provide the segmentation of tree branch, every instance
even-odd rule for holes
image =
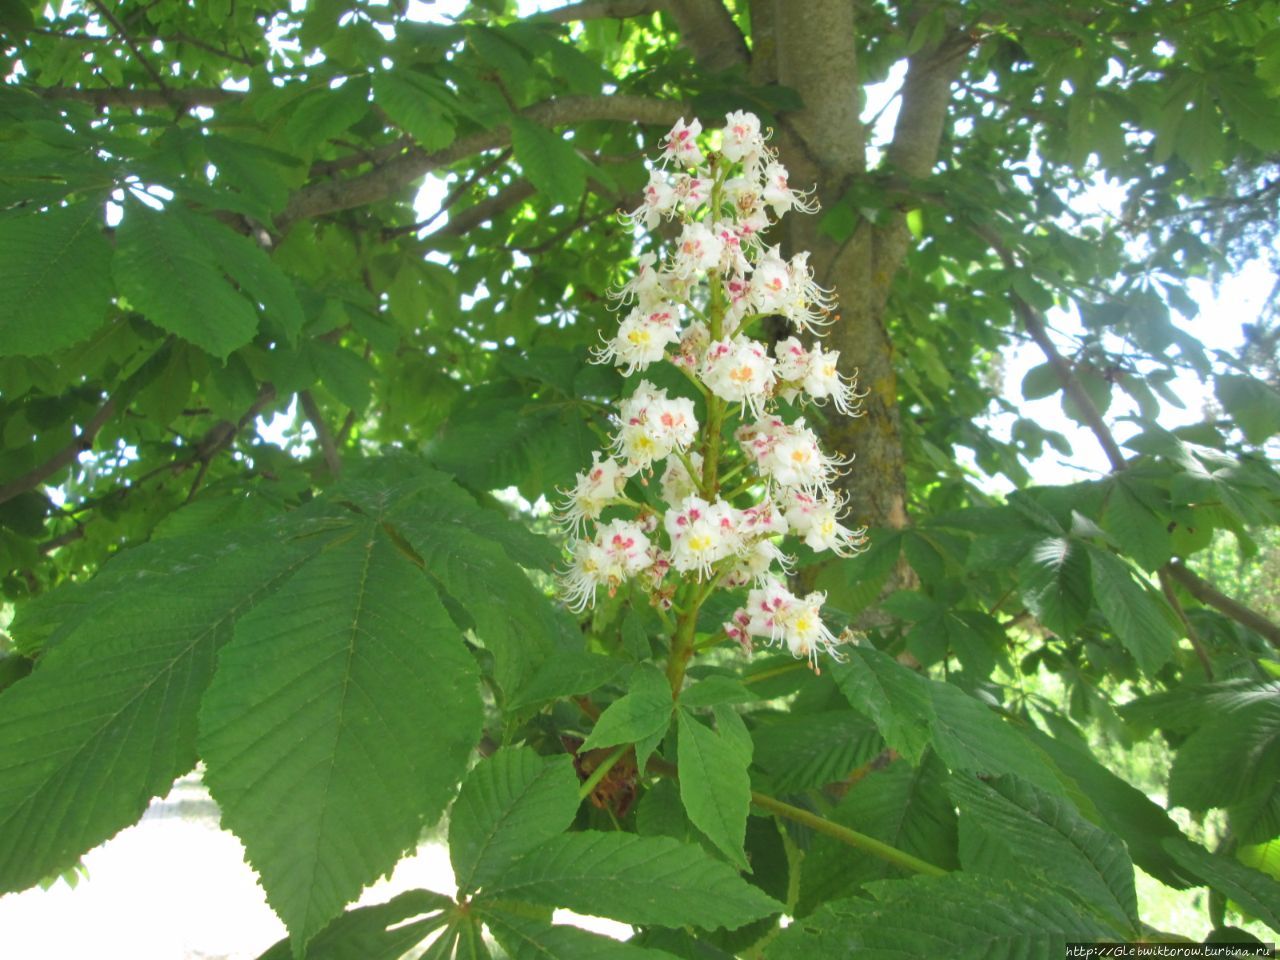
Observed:
[[[282,233],[299,220],[373,203],[383,200],[434,170],[450,165],[472,155],[509,145],[511,135],[509,127],[503,126],[460,138],[447,148],[430,153],[414,148],[361,175],[338,181],[309,185],[296,193],[275,222]],[[628,121],[645,124],[667,126],[679,119],[686,108],[681,102],[626,95],[565,97],[547,101],[528,107],[519,113],[526,119],[551,127],[601,120]]]
[[[342,464],[333,436],[311,392],[303,389],[298,395],[301,405],[308,420],[315,430],[324,460],[331,476],[336,479],[341,474]]]
[[[1179,562],[1173,560],[1164,568],[1171,578],[1179,582],[1193,597],[1261,635],[1280,650],[1280,626],[1250,608],[1219,591],[1210,583]]]
[[[564,24],[573,22],[600,19],[623,19],[651,14],[667,8],[668,4],[660,0],[593,0],[593,2],[572,3],[555,9],[537,14],[536,19]]]
[[[28,86],[22,87],[45,99],[60,99],[91,103],[98,107],[119,106],[138,108],[177,106],[188,108],[196,106],[211,106],[241,99],[244,95],[240,92],[215,88],[171,88],[166,91],[145,89],[86,88],[58,86]]]
[[[168,86],[158,70],[142,52],[123,25],[115,16],[103,0],[91,0],[93,6],[109,23],[119,38],[123,41],[139,63],[147,72],[165,97],[166,102],[170,102]]]
[[[721,0],[669,0],[664,6],[675,19],[683,40],[700,66],[712,72],[718,72],[749,62],[749,54],[744,37]]]
[[[36,487],[46,479],[76,462],[80,453],[91,450],[96,436],[109,419],[115,414],[117,404],[114,398],[108,398],[89,420],[79,436],[43,463],[8,483],[0,486],[0,504]]]

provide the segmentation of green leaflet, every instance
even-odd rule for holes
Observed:
[[[215,652],[230,638],[233,622],[279,587],[326,541],[321,537],[294,543],[276,528],[267,528],[258,538],[226,541],[222,550],[209,547],[218,541],[208,537],[168,541],[164,550],[217,561],[177,569],[163,562],[164,573],[146,574],[144,558],[156,552],[150,547],[125,552],[120,559],[128,592],[89,594],[91,602],[74,626],[42,658],[39,669],[0,696],[0,890],[19,890],[71,865],[79,855],[138,819],[153,796],[161,795],[196,762],[196,712],[213,673]]]
[[[1213,853],[1187,840],[1174,838],[1164,841],[1164,847],[1179,863],[1213,888],[1220,890],[1239,904],[1242,909],[1280,933],[1280,883],[1270,876],[1228,857]]]
[[[553,925],[492,908],[484,908],[478,914],[513,960],[673,960],[670,954],[663,951],[645,948],[566,925]]]
[[[564,651],[549,657],[527,683],[508,699],[506,706],[509,711],[517,711],[566,696],[589,693],[619,677],[628,666],[625,661],[591,653]]]
[[[851,710],[831,710],[814,713],[784,715],[771,722],[762,722],[752,729],[755,765],[769,774],[772,788],[779,793],[810,789],[843,780],[857,768],[873,758],[884,745],[878,730],[868,719]]]
[[[1081,542],[1064,536],[1043,539],[1031,549],[1018,568],[1023,597],[1028,607],[1045,626],[1063,636],[1070,635],[1081,626],[1091,606],[1089,558]]]
[[[915,764],[919,761],[930,739],[930,726],[933,714],[927,680],[914,672],[903,668],[886,655],[870,649],[859,648],[854,650],[849,664],[833,665],[832,674],[843,693],[855,709],[866,713],[874,720],[887,744]]]
[[[65,207],[57,207],[38,214],[0,219],[0,354],[36,356],[52,353],[88,337],[105,319],[113,291],[110,269],[111,247],[104,234],[103,206],[98,198]]]
[[[1261,688],[1256,696],[1244,697],[1221,714],[1210,718],[1180,745],[1170,773],[1169,798],[1171,803],[1198,811],[1251,801],[1270,791],[1280,779],[1280,694],[1270,685]]]
[[[450,855],[459,891],[467,895],[503,873],[513,860],[561,833],[571,825],[579,805],[579,782],[570,757],[543,758],[528,747],[503,749],[482,761],[469,774],[453,806],[450,818],[449,841]]]
[[[1032,882],[1018,882],[966,873],[952,873],[942,877],[877,882],[868,886],[876,900],[857,898],[832,901],[806,919],[794,923],[769,945],[769,960],[812,960],[816,957],[854,957],[870,960],[1013,960],[1061,960],[1067,942],[1123,939],[1120,934],[1054,891]]]
[[[741,870],[750,870],[744,851],[746,824],[750,806],[751,782],[747,771],[751,762],[751,742],[748,736],[743,743],[730,725],[743,723],[731,707],[718,712],[720,731],[712,731],[687,710],[677,711],[679,784],[681,799],[691,821]]]
[[[1173,655],[1179,632],[1171,620],[1171,611],[1166,615],[1167,606],[1152,590],[1137,583],[1124,563],[1105,549],[1089,548],[1094,594],[1100,608],[1110,622],[1115,636],[1132,655],[1144,672],[1153,674]]]
[[[422,573],[373,519],[357,525],[353,536],[321,553],[273,597],[238,623],[234,638],[219,657],[218,672],[200,708],[200,749],[209,767],[205,779],[223,811],[223,822],[244,841],[249,861],[259,872],[269,901],[289,928],[295,954],[369,882],[390,869],[416,842],[421,828],[441,814],[479,736],[482,715],[476,666]]]
[[[375,103],[424,150],[431,152],[445,148],[454,140],[455,130],[452,118],[444,108],[441,97],[449,97],[453,94],[439,82],[409,70],[379,72],[373,76],[372,84]]]
[[[1062,793],[1063,786],[1051,764],[1021,733],[984,704],[953,685],[927,678],[901,665],[883,653],[869,647],[855,647],[849,663],[833,667],[834,678],[855,709],[866,711],[876,722],[887,744],[915,762],[929,743],[950,769],[993,774],[1014,774],[1051,793]]]
[[[916,768],[900,760],[869,776],[855,786],[827,816],[836,823],[850,827],[945,869],[957,868],[957,817],[944,788],[948,774],[936,755],[928,752]],[[796,913],[800,916],[810,913],[826,901],[852,894],[868,882],[903,875],[901,871],[880,860],[864,856],[851,856],[847,845],[816,833],[803,862],[800,900]]]
[[[129,202],[118,232],[113,271],[119,292],[153,323],[222,359],[252,340],[259,322],[253,305],[226,281],[214,250],[187,227],[180,217],[168,212],[156,212],[138,201]]]
[[[556,133],[522,117],[516,116],[511,119],[512,145],[517,160],[533,185],[553,203],[569,206],[577,202],[584,191],[586,182],[585,167],[573,147]]]
[[[600,716],[582,747],[582,751],[630,743],[636,743],[637,765],[642,772],[650,755],[667,731],[674,706],[670,688],[664,675],[652,665],[642,664],[633,672],[629,692],[612,703]]]
[[[426,890],[411,890],[400,894],[385,903],[351,910],[340,915],[315,937],[307,947],[306,960],[396,960],[447,920],[447,910],[453,906],[451,898]],[[293,960],[289,939],[285,938],[268,949],[257,960]]]
[[[997,777],[984,782],[968,776],[954,776],[946,789],[959,807],[960,860],[965,870],[1020,882],[1030,876],[1064,890],[1103,912],[1111,924],[1136,935],[1138,914],[1133,865],[1121,839],[1085,820],[1067,801],[1038,790],[1014,777]]]
[[[784,906],[745,882],[728,866],[707,856],[700,848],[663,837],[643,837],[622,833],[581,832],[562,835],[526,854],[480,896],[479,901],[522,900],[615,919],[627,923],[678,927],[690,924],[705,929],[733,928],[782,910]]]

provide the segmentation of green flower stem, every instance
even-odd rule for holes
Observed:
[[[583,783],[579,791],[579,801],[585,800],[595,789],[610,771],[632,746],[631,744],[625,744],[618,747],[597,767],[593,771]]]
[[[799,660],[794,663],[784,665],[742,678],[744,685],[760,682],[803,669],[807,669],[809,664],[805,661]]]
[[[928,876],[944,876],[948,871],[913,856],[874,838],[838,824],[805,810],[753,790],[750,798],[756,805],[777,815],[809,827],[816,831],[899,867]]]

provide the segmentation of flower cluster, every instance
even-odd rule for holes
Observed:
[[[768,148],[758,118],[748,112],[729,113],[715,149],[707,150],[700,122],[678,122],[665,139],[661,161],[652,171],[642,204],[627,216],[635,227],[652,230],[667,219],[679,222],[680,234],[666,257],[644,254],[633,277],[615,294],[625,312],[615,334],[594,351],[596,361],[617,365],[628,378],[665,363],[685,376],[690,397],[644,378],[621,404],[612,441],[564,494],[559,516],[573,534],[571,567],[561,575],[563,594],[578,612],[593,604],[599,587],[612,592],[629,579],[639,581],[661,610],[673,609],[688,624],[713,587],[747,588],[746,602],[723,627],[725,635],[749,648],[754,637],[784,647],[816,665],[819,650],[837,656],[838,639],[821,620],[822,593],[795,596],[784,583],[793,563],[782,547],[789,536],[813,549],[848,557],[862,548],[865,533],[842,524],[845,503],[831,485],[851,461],[826,453],[802,417],[788,423],[780,411],[785,404],[830,404],[842,415],[857,415],[859,399],[852,381],[838,371],[839,354],[790,336],[769,349],[752,331],[764,316],[782,316],[801,335],[813,339],[834,319],[832,294],[816,283],[805,252],[786,259],[762,237],[786,212],[814,212],[812,199],[788,186],[787,171]],[[626,493],[632,479],[643,489],[658,475],[661,506]]]

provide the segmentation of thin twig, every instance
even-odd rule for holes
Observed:
[[[332,434],[311,392],[303,389],[298,395],[303,410],[315,430],[324,460],[331,476],[336,479],[341,473],[342,463]]]
[[[91,418],[77,437],[41,464],[10,482],[0,486],[0,503],[4,503],[23,493],[33,489],[46,479],[73,464],[81,453],[91,450],[97,434],[116,411],[116,400],[109,397]]]
[[[1230,618],[1256,632],[1280,649],[1280,626],[1236,600],[1220,592],[1210,583],[1179,562],[1170,562],[1166,567],[1170,576],[1177,581],[1193,596],[1201,602],[1218,610]]]
[[[142,52],[123,25],[115,16],[103,0],[91,0],[92,4],[111,25],[119,37],[126,45],[140,64],[152,78],[167,99],[170,93],[169,88],[158,70]]]
[[[1197,656],[1208,681],[1213,682],[1214,674],[1211,661],[1206,649],[1194,626],[1189,619],[1176,594],[1170,573],[1166,567],[1162,567],[1157,572],[1162,591],[1167,601],[1178,616]]]

